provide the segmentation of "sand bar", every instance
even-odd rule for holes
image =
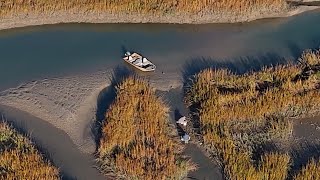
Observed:
[[[4,91],[0,92],[0,104],[13,107],[29,113],[52,124],[56,127],[65,131],[70,137],[74,144],[84,152],[89,153],[94,153],[96,149],[96,144],[92,132],[92,127],[96,119],[96,114],[98,98],[101,92],[110,85],[110,81],[112,77],[112,72],[108,71],[100,71],[89,74],[84,74],[73,76],[34,81],[23,84],[15,88],[11,88]],[[164,80],[160,78],[155,78],[150,80],[150,84],[154,87],[160,90],[166,90],[177,87],[183,84],[174,76],[169,79]]]

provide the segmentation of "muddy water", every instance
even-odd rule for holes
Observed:
[[[188,156],[192,161],[192,162],[196,164],[198,168],[197,170],[189,173],[188,175],[188,179],[208,180],[209,179],[219,180],[223,178],[220,168],[213,162],[213,160],[208,157],[205,152],[196,145],[194,139],[191,139],[189,144],[182,144],[185,146],[184,155]],[[169,112],[171,118],[172,124],[176,125],[176,121],[182,116],[188,116],[188,110],[187,110],[183,100],[183,90],[179,88],[175,89],[171,89],[170,91],[166,92],[157,91],[157,94],[165,99],[165,102],[170,105],[170,114]],[[177,124],[177,133],[182,135],[183,133]],[[192,122],[187,122],[190,123]]]
[[[305,118],[299,119],[293,119],[293,139],[292,144],[293,170],[299,170],[308,163],[311,158],[313,158],[318,159],[320,155],[320,116],[316,116],[316,117]]]
[[[218,66],[227,66],[241,71],[283,61],[282,57],[297,57],[304,48],[317,48],[320,44],[320,9],[315,11],[288,18],[273,19],[256,21],[248,23],[228,24],[185,25],[151,24],[63,24],[29,27],[0,31],[0,89],[16,86],[22,82],[49,77],[101,70],[110,69],[123,64],[121,57],[125,50],[134,50],[140,52],[154,62],[158,66],[158,71],[152,75],[167,78],[161,72],[182,76],[182,69],[192,71],[194,65],[199,66],[203,65],[202,59],[210,60],[211,64]]]
[[[11,124],[21,132],[21,133],[29,135],[33,142],[35,142],[41,152],[43,152],[55,166],[59,168],[63,179],[70,180],[76,179],[79,180],[86,180],[90,179],[101,180],[105,179],[95,167],[96,166],[93,155],[85,154],[80,151],[65,132],[61,130],[56,128],[52,125],[41,119],[34,117],[29,114],[25,112],[20,111],[16,109],[5,106],[0,106],[0,112],[5,118],[7,122]]]
[[[294,136],[301,141],[308,142],[314,144],[320,144],[320,116],[316,116],[318,117],[306,118],[296,120],[292,120],[294,121]]]

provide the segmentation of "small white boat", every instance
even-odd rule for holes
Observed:
[[[176,123],[180,124],[184,126],[188,125],[187,124],[187,121],[185,116],[184,116],[180,118]]]
[[[156,66],[146,58],[141,55],[137,53],[135,53],[131,54],[130,52],[126,52],[125,55],[125,57],[123,57],[123,60],[140,70],[146,72],[154,71],[156,68]]]

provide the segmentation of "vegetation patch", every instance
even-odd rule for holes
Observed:
[[[316,161],[315,159],[311,159],[309,163],[304,167],[303,168],[299,174],[294,178],[297,180],[315,180],[320,179],[320,160]]]
[[[82,12],[94,12],[101,13],[105,12],[112,13],[130,13],[149,14],[158,13],[162,14],[169,13],[184,13],[215,12],[226,11],[234,13],[245,13],[253,11],[255,9],[263,8],[278,9],[284,9],[287,5],[286,0],[142,0],[80,0],[82,1],[76,0],[0,0],[0,16],[33,13],[51,14],[53,12],[63,11]]]
[[[315,114],[319,110],[320,98],[320,79],[318,75],[320,68],[320,52],[305,51],[299,61],[300,65],[288,64],[269,68],[265,68],[258,72],[253,72],[242,75],[236,75],[225,69],[206,69],[193,77],[186,91],[186,101],[191,111],[191,115],[193,119],[195,127],[201,135],[202,140],[206,148],[220,160],[224,172],[227,178],[234,179],[286,179],[288,175],[288,171],[290,167],[290,157],[285,152],[273,152],[272,145],[279,140],[282,141],[290,137],[292,130],[292,126],[287,117],[298,117]]]
[[[100,146],[98,150],[99,156],[99,161],[102,166],[102,170],[107,174],[116,174],[117,178],[130,179],[181,179],[187,176],[188,171],[194,169],[193,165],[185,158],[181,156],[182,147],[179,143],[173,140],[173,132],[175,132],[169,124],[168,113],[169,108],[161,99],[156,96],[154,90],[144,81],[135,77],[130,77],[119,84],[116,89],[117,95],[114,102],[107,111],[105,120],[102,127],[102,136],[100,142]]]
[[[43,158],[43,157],[30,141],[17,132],[5,123],[0,122],[0,179],[12,180],[15,179],[40,179],[55,180],[60,179],[59,174],[59,170]]]

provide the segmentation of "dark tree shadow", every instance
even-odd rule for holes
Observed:
[[[111,84],[107,87],[105,88],[99,93],[97,103],[96,120],[93,125],[91,129],[91,131],[94,137],[96,144],[96,151],[100,144],[101,132],[102,125],[105,118],[105,115],[110,106],[115,99],[116,95],[116,86],[123,81],[123,80],[131,75],[134,75],[134,72],[128,69],[127,67],[123,66],[117,66],[117,67],[113,69],[113,73],[111,78],[110,80]]]
[[[320,144],[316,144],[305,142],[307,143],[303,144],[298,148],[292,150],[291,156],[293,160],[293,164],[292,166],[291,173],[289,173],[292,177],[302,170],[302,168],[306,166],[310,159],[311,160],[313,158],[316,160],[320,159]]]
[[[15,120],[10,118],[6,118],[5,114],[2,112],[0,112],[0,122],[3,122],[14,128],[18,133],[27,138],[31,141],[34,146],[41,154],[45,159],[49,160],[52,165],[56,167],[60,167],[55,164],[54,163],[53,158],[49,152],[47,148],[38,143],[36,144],[37,140],[30,135],[27,130],[28,129],[26,123],[24,122],[17,123]],[[76,178],[71,176],[67,174],[62,171],[60,171],[60,178],[64,180],[76,180]]]

